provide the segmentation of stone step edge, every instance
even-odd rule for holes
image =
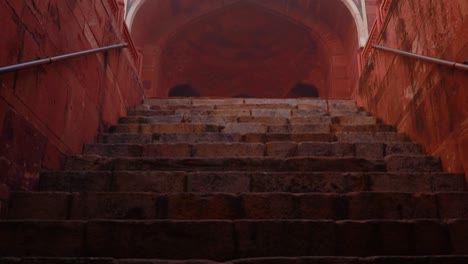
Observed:
[[[190,172],[177,170],[167,171],[156,170],[151,172],[138,170],[132,171],[70,171],[42,172],[39,183],[39,190],[48,191],[87,192],[91,191],[110,192],[127,190],[134,191],[151,190],[159,193],[212,192],[224,192],[228,193],[247,192],[284,192],[297,193],[303,190],[314,190],[319,193],[347,193],[355,191],[385,191],[406,190],[410,192],[416,192],[467,191],[465,178],[463,174],[443,173],[419,173],[357,172],[353,173],[345,172],[283,172],[227,171],[217,171],[209,170],[202,172]],[[216,186],[203,182],[210,179],[216,181]],[[299,184],[293,184],[292,180],[299,180]]]
[[[365,125],[357,125],[318,123],[306,123],[277,125],[265,123],[234,123],[230,122],[225,124],[207,123],[144,123],[118,124],[110,126],[109,131],[112,134],[130,133],[128,132],[120,132],[124,129],[132,130],[138,130],[138,134],[143,132],[147,134],[145,131],[139,131],[145,129],[162,128],[164,127],[177,129],[186,128],[191,128],[196,131],[187,131],[190,133],[228,133],[226,134],[236,133],[244,135],[247,134],[261,134],[255,131],[238,132],[238,131],[233,132],[229,131],[223,132],[223,130],[237,128],[236,126],[243,128],[244,125],[248,130],[263,129],[263,134],[285,134],[291,132],[275,132],[281,129],[310,128],[315,127],[316,131],[311,134],[321,133],[324,134],[328,133],[349,132],[371,132],[375,133],[382,132],[397,132],[396,127],[392,125],[379,124]],[[303,132],[297,132],[293,134],[308,134]],[[183,131],[179,132],[173,132],[175,133],[183,133]],[[320,132],[326,129],[326,132]],[[154,134],[159,132],[151,132]]]
[[[182,157],[188,158],[195,157],[299,157],[317,156],[318,153],[322,153],[324,157],[353,157],[382,159],[387,156],[398,154],[399,155],[424,155],[423,150],[420,144],[407,142],[401,143],[387,143],[341,142],[324,142],[304,141],[300,142],[284,141],[273,141],[266,143],[223,142],[215,143],[202,142],[198,143],[180,143],[158,142],[146,144],[119,144],[121,143],[107,144],[97,143],[83,145],[83,155],[99,155],[109,157]],[[222,149],[222,154],[218,151]]]
[[[82,221],[0,221],[0,231],[2,235],[0,242],[0,256],[26,256],[30,255],[74,257],[87,256],[125,258],[151,258],[186,259],[205,258],[224,261],[245,257],[263,257],[279,255],[288,256],[298,256],[311,253],[316,256],[346,256],[433,255],[468,254],[468,248],[466,244],[466,230],[468,230],[468,219],[455,219],[442,221],[425,220],[391,221],[379,220],[357,221],[264,221],[258,220],[212,221],[208,220],[202,221],[137,221],[102,220]],[[11,243],[16,240],[23,243]]]
[[[154,170],[156,165],[167,170],[175,170],[182,167],[186,170],[208,170],[212,167],[223,167],[231,170],[248,166],[249,170],[257,171],[261,170],[296,171],[305,171],[310,170],[314,171],[355,172],[367,171],[386,172],[442,172],[442,165],[439,157],[427,155],[391,155],[387,156],[383,159],[372,159],[349,157],[326,157],[320,156],[298,157],[279,158],[269,157],[241,157],[219,158],[159,158],[137,157],[109,157],[94,155],[77,155],[68,157],[65,167],[66,170],[95,170],[100,171],[113,170]]]
[[[281,256],[275,257],[253,258],[242,258],[223,262],[205,259],[188,259],[182,260],[160,259],[126,259],[104,258],[83,257],[75,258],[29,257],[0,257],[0,264],[28,264],[32,263],[37,264],[93,264],[253,264],[257,263],[262,264],[268,263],[273,264],[323,264],[327,263],[332,264],[387,264],[391,263],[412,264],[438,263],[443,264],[447,263],[452,264],[464,264],[468,263],[468,255],[435,255],[431,256],[386,256],[364,257],[336,257],[332,256],[324,257],[308,256],[286,257]]]
[[[287,193],[283,192],[267,193],[159,193],[151,192],[88,192],[84,193],[72,192],[13,192],[9,201],[8,211],[4,219],[46,219],[53,220],[108,219],[167,219],[189,219],[193,220],[210,219],[241,219],[246,220],[253,219],[276,220],[280,219],[297,220],[303,219],[328,220],[355,220],[384,219],[388,220],[449,219],[455,219],[468,218],[468,192],[409,193],[387,192],[356,192],[344,194],[306,193]],[[325,208],[318,210],[305,207],[301,209],[305,202],[312,207],[322,204]],[[371,206],[369,200],[379,201],[383,204],[377,209]],[[136,208],[142,209],[138,217],[127,214]],[[269,202],[281,204],[278,206],[268,206]],[[208,211],[199,211],[203,206]],[[259,209],[266,206],[270,209]],[[190,208],[196,209],[191,213]],[[269,210],[277,212],[272,214]]]
[[[160,143],[265,143],[282,141],[301,142],[305,141],[316,142],[370,143],[412,143],[405,135],[395,132],[367,132],[363,133],[357,132],[316,133],[297,133],[293,134],[285,133],[249,133],[245,134],[237,133],[197,133],[194,132],[190,133],[99,133],[97,142],[102,144],[123,143],[137,143],[141,144]]]

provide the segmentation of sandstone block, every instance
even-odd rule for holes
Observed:
[[[383,159],[384,157],[384,144],[380,143],[367,143],[359,142],[354,144],[355,146],[355,153],[356,157],[364,158],[369,159]]]
[[[80,220],[85,219],[156,219],[156,195],[151,193],[77,193],[72,195],[72,198],[70,214],[70,219]]]
[[[354,145],[346,143],[331,143],[309,142],[300,142],[298,146],[296,154],[298,156],[312,156],[335,157],[354,157]]]
[[[344,115],[346,116],[337,116],[333,118],[333,123],[350,126],[369,125],[376,125],[376,120],[374,117],[370,116],[349,115]]]
[[[341,193],[347,191],[346,177],[341,173],[332,173],[328,172],[318,173],[281,172],[280,172],[274,173],[254,173],[251,175],[252,179],[252,192],[287,192],[296,193],[319,192]]]
[[[155,133],[154,136],[154,142],[181,143],[199,143],[206,142],[210,143],[217,142],[237,142],[241,140],[241,135],[236,133]]]
[[[158,116],[154,116],[148,117],[146,119],[146,123],[153,124],[165,124],[178,123],[182,122],[182,119],[183,117],[179,115],[162,115]]]
[[[114,174],[114,179],[111,188],[112,191],[119,192],[154,192],[159,193],[180,192],[184,192],[185,190],[186,173],[174,171],[175,172],[149,171],[137,171],[133,172],[123,171],[116,171]]]
[[[166,215],[168,219],[185,220],[217,219],[235,219],[241,217],[240,213],[241,211],[240,200],[236,195],[230,194],[204,194],[187,193],[183,194],[170,194],[165,196],[167,203],[167,211]]]
[[[142,146],[142,156],[145,157],[191,157],[192,148],[190,144],[184,143],[180,143],[166,144],[163,143],[159,144],[150,144]]]
[[[301,219],[322,220],[336,220],[345,218],[347,215],[347,204],[345,199],[343,196],[331,193],[329,194],[324,193],[322,194],[308,194],[298,195],[296,199],[297,203],[296,213],[297,217]]]
[[[257,143],[201,143],[193,146],[193,152],[195,157],[212,157],[216,158],[231,157],[263,157],[265,152],[265,145]]]
[[[184,115],[183,121],[184,123],[201,124],[211,124],[215,125],[224,126],[229,123],[233,123],[237,122],[237,117],[235,116],[219,116],[221,115],[213,116],[209,115],[191,116],[186,115],[185,117]]]
[[[146,134],[140,133],[138,134],[103,134],[99,135],[98,139],[98,143],[105,144],[148,144],[152,143],[153,134]]]
[[[441,172],[442,168],[441,167],[440,158],[432,156],[414,155],[390,155],[385,157],[385,161],[388,171],[393,172]]]
[[[240,98],[224,98],[222,99],[192,99],[192,105],[198,106],[199,105],[235,105],[244,104],[244,99]]]
[[[268,130],[268,126],[260,124],[250,123],[230,123],[224,128],[222,132],[227,133],[237,133],[241,134],[258,133],[266,133]]]
[[[435,173],[433,174],[432,175],[432,191],[435,192],[464,192],[467,190],[466,187],[466,183],[465,176],[462,174],[437,173]]]
[[[0,256],[15,256],[26,257],[37,256],[60,257],[76,257],[83,256],[85,252],[85,240],[84,242],[85,223],[77,221],[68,221],[64,222],[56,221],[1,221],[0,226]]]
[[[447,221],[451,243],[452,249],[451,254],[456,255],[468,255],[468,220],[464,219],[458,219],[456,220],[451,220]]]
[[[197,172],[188,174],[187,183],[187,192],[224,192],[229,193],[250,192],[250,178],[248,174],[243,172],[215,173],[201,172]]]
[[[317,133],[330,133],[330,126],[326,124],[298,124],[294,125],[272,126],[268,126],[268,132],[271,133],[284,134],[291,133],[296,134]]]
[[[168,259],[202,259],[225,260],[232,259],[234,255],[233,224],[226,221],[202,221],[198,222],[192,221],[93,221],[88,224],[87,233],[88,249],[90,255],[99,257],[112,256],[118,258],[136,258],[143,259],[147,258]]]
[[[358,110],[356,103],[352,100],[328,100],[328,109],[331,115],[336,115],[346,113],[356,113]]]
[[[388,193],[357,193],[349,195],[349,219],[363,220],[368,219],[437,219],[437,204],[434,196],[430,195],[417,195],[417,196],[407,193]]]
[[[302,117],[307,118],[317,116],[325,116],[328,114],[326,109],[322,108],[304,109],[304,107],[301,107],[301,109],[296,109],[298,110],[293,109],[291,112],[291,116],[294,117]]]
[[[274,157],[283,158],[295,156],[296,151],[297,147],[297,143],[293,142],[283,141],[279,142],[270,142],[266,144],[266,155],[270,157]]]
[[[432,192],[432,178],[430,174],[418,173],[369,173],[369,190],[375,192],[390,192],[394,191],[405,192]]]
[[[92,192],[92,191],[96,192],[109,191],[111,186],[112,178],[112,172],[47,172],[41,174],[39,189],[42,191],[74,192],[85,192],[87,191]]]
[[[290,194],[281,193],[275,193],[273,194],[247,194],[241,195],[240,199],[242,207],[243,218],[248,219],[292,219],[297,218],[296,214],[295,205],[297,201],[296,197]]]
[[[440,217],[443,219],[445,219],[468,218],[468,193],[460,193],[441,193],[437,194],[437,198]]]
[[[291,256],[329,256],[335,254],[335,243],[338,243],[335,239],[335,227],[333,222],[321,221],[269,221],[265,222],[245,221],[235,221],[235,229],[238,242],[239,258],[254,257]]]
[[[287,118],[291,117],[291,110],[289,109],[252,109],[251,113],[253,117],[280,117]]]
[[[72,156],[68,157],[65,166],[65,170],[72,171],[111,171],[114,166],[114,159],[111,157],[105,157],[94,155],[86,155],[82,156]]]
[[[423,151],[421,145],[416,144],[412,143],[387,143],[386,145],[386,149],[385,154],[388,155],[422,155]]]
[[[84,145],[83,155],[94,155],[112,157],[135,157],[142,156],[143,149],[143,145],[117,144],[94,144],[90,145]]]
[[[267,117],[261,116],[257,117],[253,116],[242,116],[237,119],[237,122],[242,123],[257,123],[261,124],[278,125],[284,125],[288,124],[288,119],[284,117]]]
[[[11,196],[8,211],[8,219],[32,219],[55,220],[64,220],[68,219],[69,193],[49,192],[14,192]]]
[[[330,125],[331,123],[331,118],[327,116],[294,116],[289,119],[289,120],[291,124],[326,124]]]

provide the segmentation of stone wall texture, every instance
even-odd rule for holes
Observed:
[[[422,144],[428,153],[438,155],[442,158],[445,170],[452,172],[465,172],[468,176],[468,109],[466,105],[468,101],[468,73],[462,71],[393,54],[382,51],[372,50],[365,58],[359,89],[354,93],[358,103],[366,108],[389,124],[396,124],[401,131],[406,133],[414,140]],[[385,1],[388,5],[388,15],[382,14],[380,29],[373,42],[385,46],[452,61],[463,62],[468,59],[468,0],[452,0],[448,1],[428,0],[400,1]]]
[[[0,194],[6,195],[8,187],[13,190],[25,190],[34,189],[41,169],[58,169],[62,167],[66,155],[81,152],[83,143],[93,142],[98,132],[105,130],[108,125],[117,121],[118,117],[126,113],[127,108],[140,102],[144,96],[138,76],[138,72],[129,50],[124,49],[95,55],[91,55],[57,63],[0,75]],[[115,16],[115,3],[107,0],[79,1],[49,0],[2,0],[0,4],[0,21],[2,28],[0,47],[0,62],[2,66],[119,43],[123,41],[122,28]]]

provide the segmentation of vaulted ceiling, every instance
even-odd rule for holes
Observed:
[[[257,97],[284,97],[288,95],[288,90],[300,81],[317,87],[321,97],[347,97],[357,80],[357,68],[356,55],[360,45],[359,24],[348,5],[353,5],[358,10],[355,0],[280,0],[155,0],[149,1],[129,0],[128,14],[134,12],[131,25],[131,33],[136,45],[143,49],[143,76],[149,95],[164,97],[172,87],[183,84],[191,84],[198,94],[209,96],[234,96],[241,94]]]

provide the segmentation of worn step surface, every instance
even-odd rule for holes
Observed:
[[[465,242],[468,227],[468,220],[404,220],[335,221],[295,220],[241,220],[229,221],[225,220],[187,221],[165,220],[111,220],[75,221],[10,221],[0,221],[0,256],[9,256],[96,257],[134,258],[191,259],[208,259],[224,261],[240,258],[284,256],[344,256],[431,255],[468,254],[468,248]]]
[[[251,143],[266,143],[276,141],[311,142],[356,142],[379,143],[389,143],[408,142],[407,136],[393,132],[338,132],[336,133],[310,133],[298,134],[281,133],[277,134],[273,133],[249,133],[245,134],[235,133],[129,133],[107,134],[101,134],[98,138],[98,143],[115,144],[140,144],[159,143],[163,142],[170,143],[198,143],[202,142],[209,143],[223,142],[228,143],[238,142]]]
[[[468,256],[403,256],[397,257],[393,256],[373,257],[362,258],[354,257],[302,257],[283,257],[253,258],[241,259],[224,262],[218,262],[211,260],[183,260],[139,259],[123,259],[101,258],[12,258],[0,258],[0,264],[225,264],[313,264],[464,264],[468,263]]]
[[[372,159],[349,157],[335,157],[319,156],[280,158],[268,157],[229,157],[225,158],[221,157],[211,158],[204,157],[200,158],[195,157],[185,158],[161,158],[139,157],[109,157],[93,155],[87,156],[73,156],[68,158],[66,165],[66,170],[75,171],[123,171],[164,170],[203,171],[234,171],[240,169],[250,171],[309,171],[313,172],[320,171],[352,172],[367,171],[382,172],[380,171],[399,172],[441,172],[441,166],[440,159],[437,157],[422,155],[391,155],[387,156],[383,159]]]
[[[453,192],[449,193],[417,193],[365,192],[342,194],[301,193],[297,194],[287,193],[187,193],[159,194],[151,192],[95,192],[81,193],[49,192],[20,192],[13,193],[9,205],[9,219],[77,220],[98,219],[163,219],[186,220],[233,219],[306,219],[325,220],[414,219],[445,219],[468,218],[468,193]]]
[[[225,125],[231,123],[254,123],[274,125],[299,124],[327,124],[356,125],[377,125],[377,120],[371,116],[339,116],[335,117],[323,116],[297,116],[292,113],[287,116],[274,116],[274,112],[269,114],[265,112],[265,116],[255,115],[255,112],[247,114],[243,112],[240,113],[229,113],[233,115],[226,116],[217,114],[218,115],[163,115],[146,117],[148,116],[132,116],[124,117],[119,119],[119,124],[148,124],[181,123],[190,123],[197,124],[204,123],[208,124]]]
[[[395,130],[394,126],[382,125],[356,125],[326,124],[321,123],[317,124],[294,124],[276,125],[257,123],[227,123],[223,124],[201,123],[194,124],[190,123],[160,123],[156,124],[123,124],[112,126],[109,131],[113,133],[221,133],[237,133],[241,134],[262,133],[266,133],[283,134],[287,133],[294,134],[319,133],[344,132],[355,132],[359,131],[368,132],[394,132]]]
[[[85,145],[83,153],[86,155],[94,155],[114,157],[224,157],[283,157],[306,156],[343,157],[355,157],[375,159],[383,159],[385,156],[398,154],[405,155],[422,155],[423,153],[421,146],[411,143],[367,143],[363,142],[355,143],[336,142],[328,143],[308,142],[274,141],[265,144],[261,143],[198,143],[194,144],[184,143],[164,143],[142,144],[99,144]]]
[[[154,158],[140,157],[136,158],[126,157],[116,157],[118,158],[95,156],[73,156],[68,159],[66,169],[72,171],[78,170],[85,171],[132,171],[155,170],[165,170],[172,171],[176,170],[191,171],[234,171],[240,168],[249,171],[328,171],[330,170],[344,172],[348,171],[352,172],[367,171],[387,171],[384,160],[371,160],[359,158],[298,157],[283,159],[279,158],[257,157],[221,158]],[[416,165],[423,166],[429,171],[436,172],[440,171],[439,163],[430,156],[416,156],[411,159]],[[404,169],[410,171],[416,171],[418,168],[405,166]],[[424,166],[427,161],[432,166],[428,168]]]
[[[466,192],[464,175],[460,174],[434,173],[411,173],[363,172],[359,173],[339,172],[256,172],[236,171],[226,172],[218,171],[194,172],[172,171],[103,171],[101,172],[51,172],[43,173],[40,182],[40,191],[79,192],[145,192],[168,193],[193,192],[203,193],[218,192],[232,193],[251,192],[279,192],[302,193],[316,192],[325,193],[342,193],[366,191],[379,192]]]

